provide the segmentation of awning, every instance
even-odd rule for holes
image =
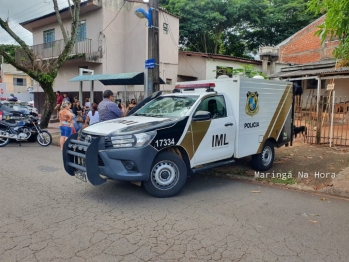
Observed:
[[[110,74],[91,75],[87,75],[77,76],[69,80],[69,82],[90,81],[94,81],[99,80],[102,84],[107,85],[144,85],[144,72],[134,72],[132,73]],[[160,84],[165,84],[165,83],[160,77]]]
[[[329,68],[323,69],[325,68],[320,69],[310,70],[305,70],[287,71],[283,71],[273,74],[268,77],[273,78],[290,78],[295,77],[314,76],[318,76],[316,75],[324,76],[328,76],[344,74],[346,75],[349,74],[349,67],[344,67],[340,68],[336,68],[338,69],[333,68]]]

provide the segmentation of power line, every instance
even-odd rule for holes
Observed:
[[[115,44],[111,43],[108,39],[106,39],[110,44],[114,46],[118,46],[124,43],[124,41],[125,43],[127,39],[130,38],[131,34],[132,35],[140,21],[142,20],[140,18],[137,23],[129,35],[121,42],[117,44]]]
[[[30,16],[25,19],[21,19],[24,20],[30,20],[36,18],[34,17],[39,17],[43,15],[47,14],[48,11],[51,10],[51,6],[50,8],[44,10],[37,14],[38,15],[33,16],[30,14],[28,15]],[[10,21],[9,26],[12,29],[10,30],[14,30],[18,28],[22,28],[20,24],[19,23],[13,24],[16,22],[11,22]],[[2,33],[4,34],[0,34],[0,35],[5,36],[5,35],[8,36],[7,32],[5,31],[1,32],[0,33]],[[20,16],[22,18],[27,16],[27,14]],[[59,5],[65,2],[66,1],[63,1],[58,3]],[[38,9],[44,8],[42,7],[48,7],[46,6],[42,6]],[[18,12],[17,14],[19,14]],[[13,15],[12,17],[14,17]]]
[[[109,26],[116,18],[125,4],[127,2],[124,0],[124,3],[123,4],[115,16],[111,21],[101,32],[102,32],[108,28]]]

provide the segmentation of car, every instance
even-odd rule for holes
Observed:
[[[19,104],[12,103],[7,101],[1,101],[0,104],[0,120],[7,121],[13,123],[16,121],[21,120],[31,114],[29,110],[27,108],[23,107]]]

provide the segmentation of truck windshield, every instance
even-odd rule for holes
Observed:
[[[153,100],[148,103],[134,114],[136,116],[162,117],[177,118],[184,116],[196,101],[199,96],[190,96],[186,97],[178,96],[163,96],[157,98]]]

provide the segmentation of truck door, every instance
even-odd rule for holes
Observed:
[[[198,165],[232,157],[234,153],[235,125],[234,119],[232,115],[228,116],[225,100],[223,95],[218,95],[205,98],[196,109],[196,111],[207,111],[211,113],[211,120],[205,121],[191,121],[194,147],[194,164]]]

